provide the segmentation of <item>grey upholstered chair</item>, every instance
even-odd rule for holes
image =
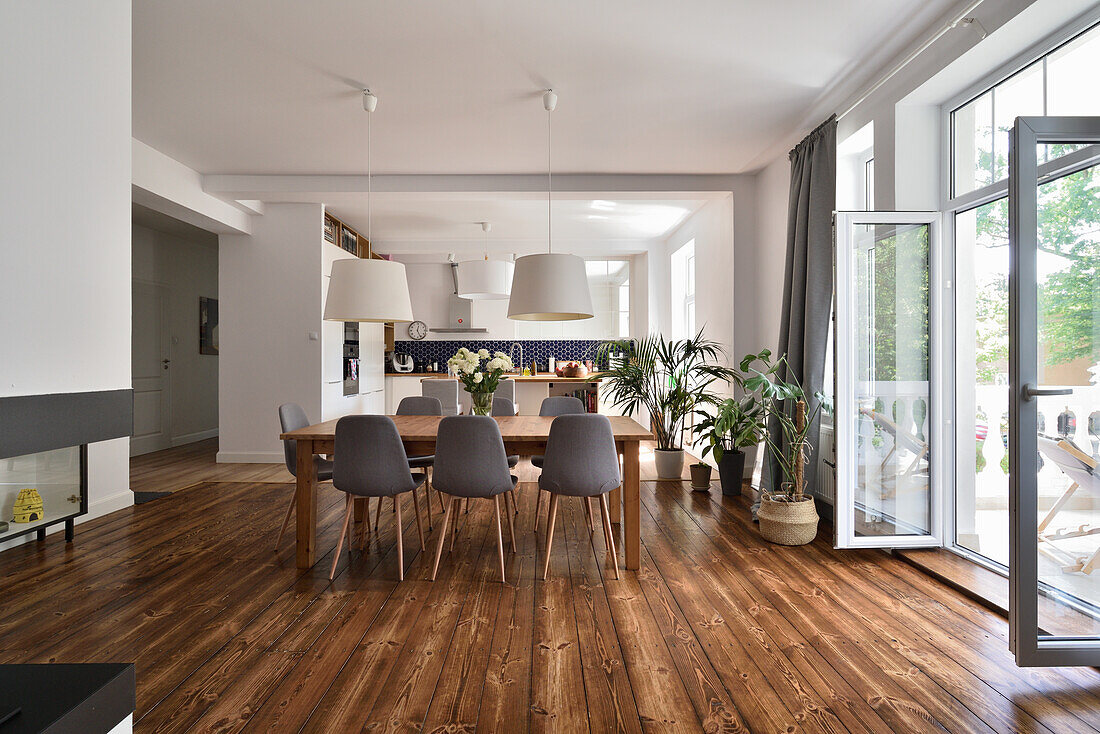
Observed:
[[[423,379],[421,383],[422,396],[429,397],[434,397],[440,400],[442,407],[442,414],[446,416],[459,414],[459,380],[449,378]]]
[[[570,396],[554,396],[545,398],[540,405],[540,416],[547,417],[555,417],[563,415],[582,414],[586,412],[584,405],[578,398]],[[535,530],[537,531],[542,498],[541,490],[537,496],[535,515]],[[531,457],[532,464],[537,468],[543,469],[544,455],[536,455]],[[591,509],[586,500],[586,512],[591,530],[593,523]]]
[[[396,411],[397,415],[412,415],[443,416],[443,405],[438,398],[427,396],[408,396],[401,400]],[[425,485],[425,498],[429,529],[432,530],[432,515],[430,498],[431,494],[431,482],[430,469],[434,462],[434,455],[409,456],[409,465],[411,469],[424,469],[426,478]],[[443,500],[439,495],[439,502],[442,512],[443,506]],[[376,512],[376,517],[375,526],[380,512]]]
[[[562,415],[553,421],[548,440],[543,471],[539,479],[540,489],[551,493],[543,580],[547,575],[558,504],[560,496],[573,496],[583,498],[587,507],[588,498],[599,497],[605,541],[615,567],[615,578],[619,578],[618,565],[608,511],[607,494],[621,484],[618,456],[611,424],[607,417],[599,414]]]
[[[407,455],[396,426],[390,417],[375,415],[352,415],[341,418],[337,423],[335,433],[335,459],[333,469],[333,485],[347,494],[346,511],[329,579],[333,578],[352,512],[355,497],[394,497],[397,547],[398,579],[403,580],[403,550],[401,504],[398,500],[398,495],[408,492],[412,493],[421,550],[424,551],[424,538],[416,489],[425,481],[425,474],[410,472]]]
[[[498,397],[494,395],[491,411],[493,416],[516,416],[516,411],[515,404],[510,398],[504,397]],[[508,464],[509,468],[514,468],[518,465],[519,459],[519,455],[508,455]]]
[[[278,411],[281,427],[284,433],[304,428],[311,425],[306,413],[297,403],[285,403],[279,407]],[[284,440],[284,455],[286,468],[293,476],[297,477],[296,454],[297,448],[295,440]],[[326,481],[332,479],[332,462],[317,456],[313,456],[317,481]],[[295,506],[296,500],[293,491],[275,546],[277,552]]]
[[[506,582],[500,515],[500,495],[512,491],[516,486],[517,478],[510,474],[503,442],[497,422],[491,416],[453,416],[443,418],[438,427],[435,454],[435,488],[448,496],[443,523],[437,542],[437,549],[431,579],[435,580],[449,522],[452,534],[451,547],[453,551],[457,523],[456,499],[493,499],[496,523],[502,582]],[[516,550],[512,515],[505,510],[508,519],[512,550]]]
[[[516,380],[506,378],[498,380],[498,385],[494,395],[497,398],[506,398],[514,404],[516,403]]]

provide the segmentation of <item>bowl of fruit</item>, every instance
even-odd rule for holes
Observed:
[[[561,363],[557,367],[556,372],[560,377],[575,378],[583,378],[587,376],[588,372],[585,366],[581,363],[574,361]]]

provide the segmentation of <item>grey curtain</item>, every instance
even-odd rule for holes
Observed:
[[[835,115],[812,132],[790,152],[791,171],[785,276],[780,336],[777,355],[786,354],[791,370],[806,391],[809,410],[817,406],[812,396],[823,388],[825,358],[833,296],[833,216],[836,198],[836,119]],[[810,449],[806,473],[807,489],[813,493],[820,420],[819,414],[810,427],[807,437]],[[764,458],[763,484],[766,489],[776,488],[782,479],[779,463],[768,453]],[[767,428],[774,443],[781,439],[778,422],[774,421]],[[753,507],[754,517],[759,504],[759,497]]]

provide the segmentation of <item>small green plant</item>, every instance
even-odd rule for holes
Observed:
[[[763,437],[770,453],[780,465],[783,479],[778,489],[773,486],[767,495],[773,500],[799,502],[805,498],[805,459],[810,447],[806,439],[808,431],[819,411],[832,409],[827,397],[821,391],[814,394],[818,406],[808,413],[805,393],[801,384],[793,374],[785,355],[772,359],[771,350],[765,349],[758,353],[746,355],[740,364],[745,390],[758,395],[762,403],[765,424],[774,420],[780,429],[778,441],[765,430]]]
[[[701,458],[705,458],[708,454],[712,454],[716,462],[721,462],[723,453],[757,445],[763,438],[766,430],[764,405],[751,393],[739,399],[730,398],[720,401],[714,401],[712,410],[703,409],[694,411],[699,420],[693,428],[694,434],[705,442],[701,450]]]

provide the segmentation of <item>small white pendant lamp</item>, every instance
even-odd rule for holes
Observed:
[[[335,261],[332,266],[323,319],[331,321],[387,322],[409,322],[413,320],[411,303],[405,267],[402,263],[372,258],[370,249],[367,258],[349,258]],[[363,105],[367,114],[368,247],[371,245],[371,218],[370,115],[376,109],[378,98],[368,90],[364,90]]]
[[[501,300],[509,298],[514,266],[510,261],[489,260],[487,253],[484,259],[457,263],[457,296],[471,300]],[[484,233],[488,233],[491,229],[490,222],[480,222]]]
[[[552,139],[551,114],[556,107],[557,95],[551,90],[546,90],[542,98],[548,117],[548,252],[520,257],[516,259],[507,317],[514,320],[535,321],[565,321],[592,318],[594,313],[584,260],[576,255],[552,252],[552,222],[551,207],[552,185],[551,147]]]

